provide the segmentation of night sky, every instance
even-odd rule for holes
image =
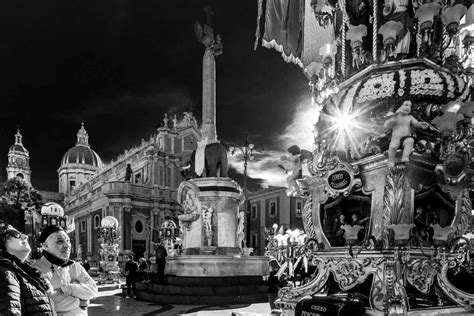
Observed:
[[[256,178],[264,176],[263,169],[271,169],[275,161],[264,158],[286,149],[289,141],[282,141],[282,136],[293,133],[291,128],[300,104],[308,101],[310,97],[306,78],[296,65],[285,63],[278,52],[261,47],[253,50],[257,13],[257,1],[131,0],[47,0],[0,1],[0,108],[0,154],[1,180],[5,180],[8,148],[13,144],[17,125],[19,125],[25,146],[30,152],[33,184],[37,189],[57,191],[57,171],[63,154],[75,144],[80,123],[84,121],[91,146],[106,163],[127,149],[146,139],[160,126],[164,113],[177,114],[192,110],[200,122],[202,93],[202,57],[205,47],[194,38],[193,23],[197,20],[205,22],[204,5],[211,3],[214,11],[211,24],[223,38],[224,53],[216,58],[217,70],[217,129],[219,138],[224,142],[243,142],[246,131],[263,151],[252,164],[249,176]],[[257,179],[251,182],[252,189],[265,181]]]

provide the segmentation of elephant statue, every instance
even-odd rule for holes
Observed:
[[[204,169],[201,175],[195,169],[195,165],[196,149],[192,152],[190,160],[185,162],[185,167],[183,167],[181,173],[186,181],[193,178],[202,177],[228,177],[228,168],[227,151],[225,147],[220,143],[211,143],[206,145],[204,149]]]

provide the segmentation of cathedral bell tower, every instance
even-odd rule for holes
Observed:
[[[17,133],[15,135],[15,141],[14,145],[10,147],[8,154],[8,164],[6,169],[7,173],[7,179],[9,179],[17,176],[25,180],[28,185],[31,185],[31,171],[29,163],[29,153],[27,149],[23,146],[22,141],[22,136],[20,133],[19,129],[17,129]]]

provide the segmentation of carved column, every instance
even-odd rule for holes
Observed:
[[[405,176],[405,165],[389,168],[386,177],[385,182],[383,202],[383,239],[386,247],[388,246],[389,238],[389,233],[387,227],[390,224],[409,224],[411,216],[410,214],[410,210],[407,206],[407,197],[409,200],[410,195],[405,194],[410,192],[409,184]]]
[[[113,216],[117,219],[119,223],[120,235],[121,240],[119,244],[119,250],[122,254],[124,250],[124,228],[123,230],[124,224],[123,213],[119,204],[113,204],[109,207],[111,207],[112,216]]]
[[[87,243],[87,253],[92,253],[92,228],[93,230],[92,223],[92,216],[89,214],[86,219],[86,225]]]
[[[159,210],[160,209],[154,208],[150,210],[150,226],[149,247],[148,252],[150,255],[155,253],[155,250],[153,242],[154,242],[153,239],[154,232],[157,228],[158,230],[158,221],[157,223]]]
[[[132,243],[131,238],[132,240],[131,231],[131,218],[130,214],[131,210],[132,209],[130,205],[125,205],[122,207],[122,211],[121,215],[123,216],[122,235],[122,242],[124,249],[129,249],[131,250]]]

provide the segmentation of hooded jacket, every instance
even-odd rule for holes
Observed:
[[[39,273],[27,264],[22,262],[14,256],[6,254],[0,260],[0,315],[13,315],[17,316],[26,315],[40,315],[51,316],[56,315],[52,303],[49,298],[47,293],[48,289],[48,285],[41,278]]]
[[[72,264],[62,267],[51,263],[43,256],[35,262],[32,266],[38,270],[43,278],[50,282],[54,290],[50,296],[54,303],[56,311],[58,314],[80,310],[80,300],[88,300],[92,298],[97,294],[98,290],[95,282],[85,270],[79,262],[73,262]],[[58,289],[62,289],[62,293],[59,292]]]

